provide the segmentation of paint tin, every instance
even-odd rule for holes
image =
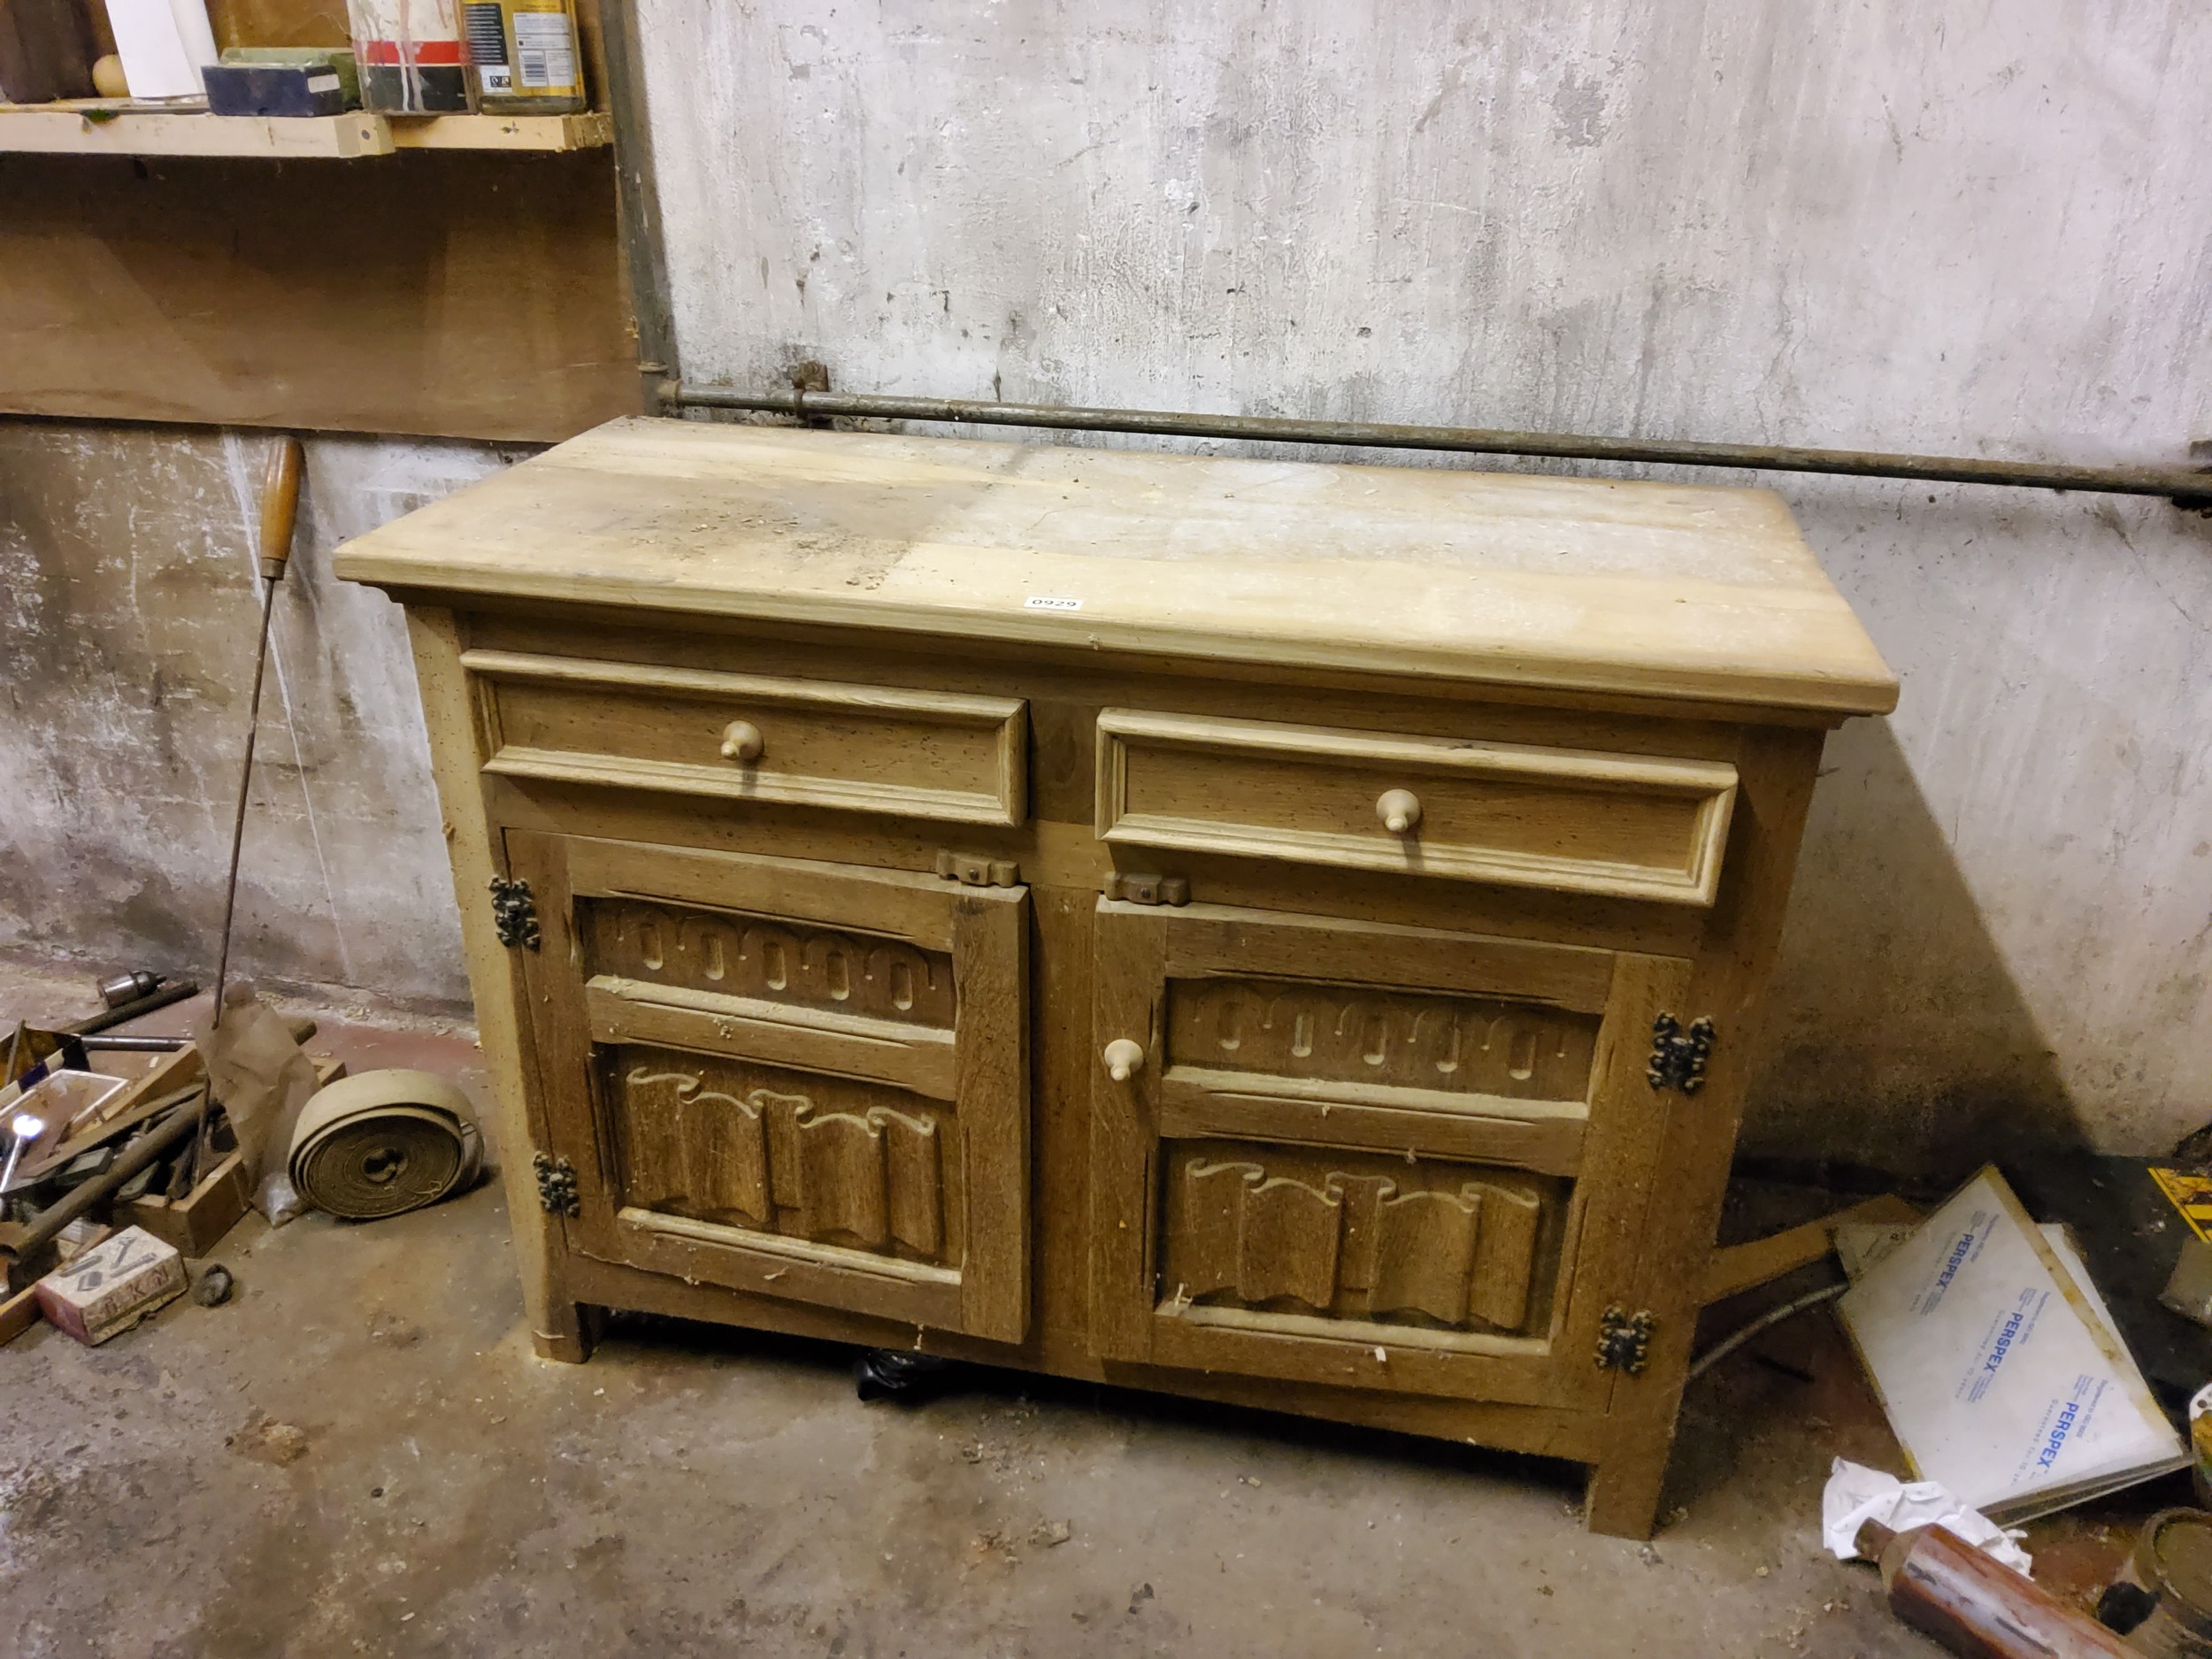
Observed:
[[[488,113],[557,114],[579,112],[587,107],[581,52],[571,0],[465,0],[462,10],[479,110]]]
[[[2189,1430],[2193,1463],[2193,1483],[2200,1508],[2212,1509],[2212,1385],[2208,1385],[2193,1396],[2188,1408]],[[2187,1242],[2200,1242],[2193,1239]]]
[[[473,108],[472,85],[457,0],[349,0],[348,9],[359,72],[362,108],[389,116],[468,112]]]
[[[2142,1653],[2156,1659],[2212,1659],[2212,1513],[2191,1508],[2158,1512],[2147,1522],[2121,1571],[2098,1603],[2098,1617]]]

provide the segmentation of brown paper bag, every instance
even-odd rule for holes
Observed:
[[[300,1110],[319,1087],[313,1063],[292,1037],[284,1018],[257,1002],[251,983],[234,981],[227,987],[221,1024],[208,1023],[196,1036],[210,1078],[211,1099],[224,1106],[256,1194],[261,1192],[264,1164],[273,1157],[275,1168],[282,1168]]]

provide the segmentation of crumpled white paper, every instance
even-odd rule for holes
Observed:
[[[1895,1532],[1937,1523],[2023,1576],[2031,1574],[2032,1557],[2015,1541],[2025,1533],[2005,1530],[1962,1502],[1940,1483],[1926,1481],[1906,1484],[1890,1475],[1837,1457],[1823,1495],[1823,1542],[1839,1561],[1860,1557],[1855,1543],[1861,1526],[1870,1519]]]

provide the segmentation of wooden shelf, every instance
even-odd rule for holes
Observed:
[[[273,158],[349,157],[391,153],[395,144],[383,119],[359,111],[319,118],[227,118],[166,111],[107,112],[96,109],[0,109],[0,151],[56,154],[95,154],[155,157],[187,156]]]
[[[92,103],[52,106],[0,106],[0,153],[96,154],[150,157],[223,157],[255,158],[348,158],[389,154],[399,149],[562,151],[603,147],[611,142],[611,121],[604,112],[546,116],[465,115],[390,119],[360,111],[315,118],[226,117]]]
[[[458,115],[418,118],[391,118],[388,122],[394,147],[400,149],[449,149],[563,151],[605,147],[612,142],[611,116],[602,111],[565,115]]]

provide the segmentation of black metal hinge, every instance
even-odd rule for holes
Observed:
[[[541,933],[532,891],[527,881],[494,875],[489,882],[496,935],[502,945],[511,949],[519,946],[534,951],[540,948]]]
[[[566,1159],[552,1156],[541,1151],[534,1153],[533,1164],[541,1206],[548,1214],[573,1217],[580,1216],[580,1202],[576,1170]]]
[[[1620,1369],[1632,1377],[1640,1375],[1647,1363],[1649,1340],[1657,1322],[1650,1311],[1640,1310],[1632,1314],[1624,1305],[1616,1303],[1602,1311],[1594,1362],[1599,1369]]]
[[[1716,1026],[1709,1018],[1701,1017],[1693,1021],[1686,1032],[1673,1014],[1661,1012],[1653,1023],[1654,1041],[1647,1076],[1652,1089],[1672,1087],[1687,1095],[1695,1093],[1702,1087],[1707,1064],[1716,1036]]]

